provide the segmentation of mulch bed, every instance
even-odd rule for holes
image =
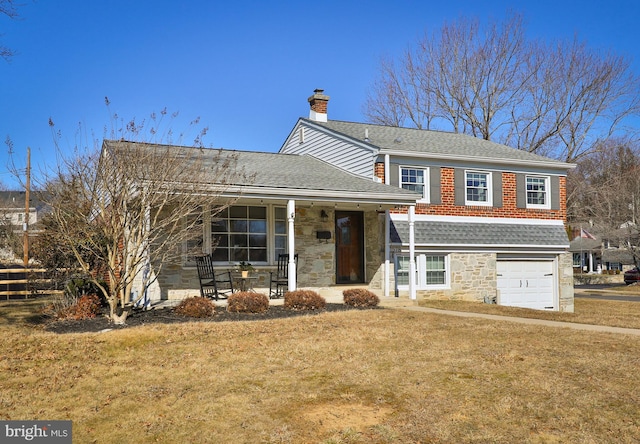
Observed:
[[[95,318],[82,320],[66,320],[47,323],[45,330],[56,333],[71,333],[96,332],[156,324],[166,324],[188,322],[248,321],[276,319],[320,314],[318,313],[352,310],[359,310],[356,308],[342,304],[328,303],[325,309],[300,311],[286,309],[281,305],[270,306],[266,312],[257,314],[241,313],[229,313],[223,308],[219,308],[211,318],[195,318],[179,315],[171,308],[163,308],[147,310],[134,310],[127,318],[125,325],[115,325],[108,320],[105,311],[102,315]]]

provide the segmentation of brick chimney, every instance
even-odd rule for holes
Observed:
[[[310,105],[310,110],[309,119],[320,122],[327,122],[327,105],[330,97],[323,94],[325,90],[321,89],[315,89],[313,95],[308,98]]]

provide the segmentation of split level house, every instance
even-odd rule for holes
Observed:
[[[414,299],[459,299],[557,311],[573,311],[573,265],[566,228],[566,174],[573,165],[462,134],[330,120],[327,112],[329,97],[319,89],[309,98],[310,114],[296,122],[278,153],[234,151],[237,163],[252,179],[250,183],[232,184],[237,200],[221,214],[208,218],[205,210],[201,244],[204,253],[212,254],[216,269],[230,269],[241,260],[251,262],[257,274],[256,288],[269,288],[269,272],[274,270],[279,255],[285,253],[298,259],[289,264],[297,271],[289,276],[289,288],[338,289],[348,286],[367,287],[381,296]],[[185,257],[182,266],[164,270],[148,293],[151,299],[178,299],[199,294],[196,267]]]

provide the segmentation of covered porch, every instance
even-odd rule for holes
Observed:
[[[321,289],[326,295],[343,286],[364,286],[383,296],[388,296],[394,292],[390,289],[389,240],[390,210],[400,207],[415,208],[417,193],[355,176],[310,156],[236,152],[238,166],[252,179],[246,183],[229,186],[223,197],[232,201],[229,207],[220,212],[210,208],[203,208],[202,240],[196,241],[202,253],[211,255],[215,270],[229,270],[235,273],[240,262],[249,262],[253,269],[249,287],[266,295],[269,291],[271,275],[275,272],[279,255],[289,255],[287,288],[291,290],[299,288]],[[165,268],[150,293],[152,300],[176,300],[199,295],[199,286],[196,265],[186,255],[181,267]]]

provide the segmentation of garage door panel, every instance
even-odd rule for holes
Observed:
[[[500,293],[500,304],[504,305],[528,308],[554,310],[554,265],[553,261],[524,261],[510,260],[508,261],[497,261],[497,286]]]

